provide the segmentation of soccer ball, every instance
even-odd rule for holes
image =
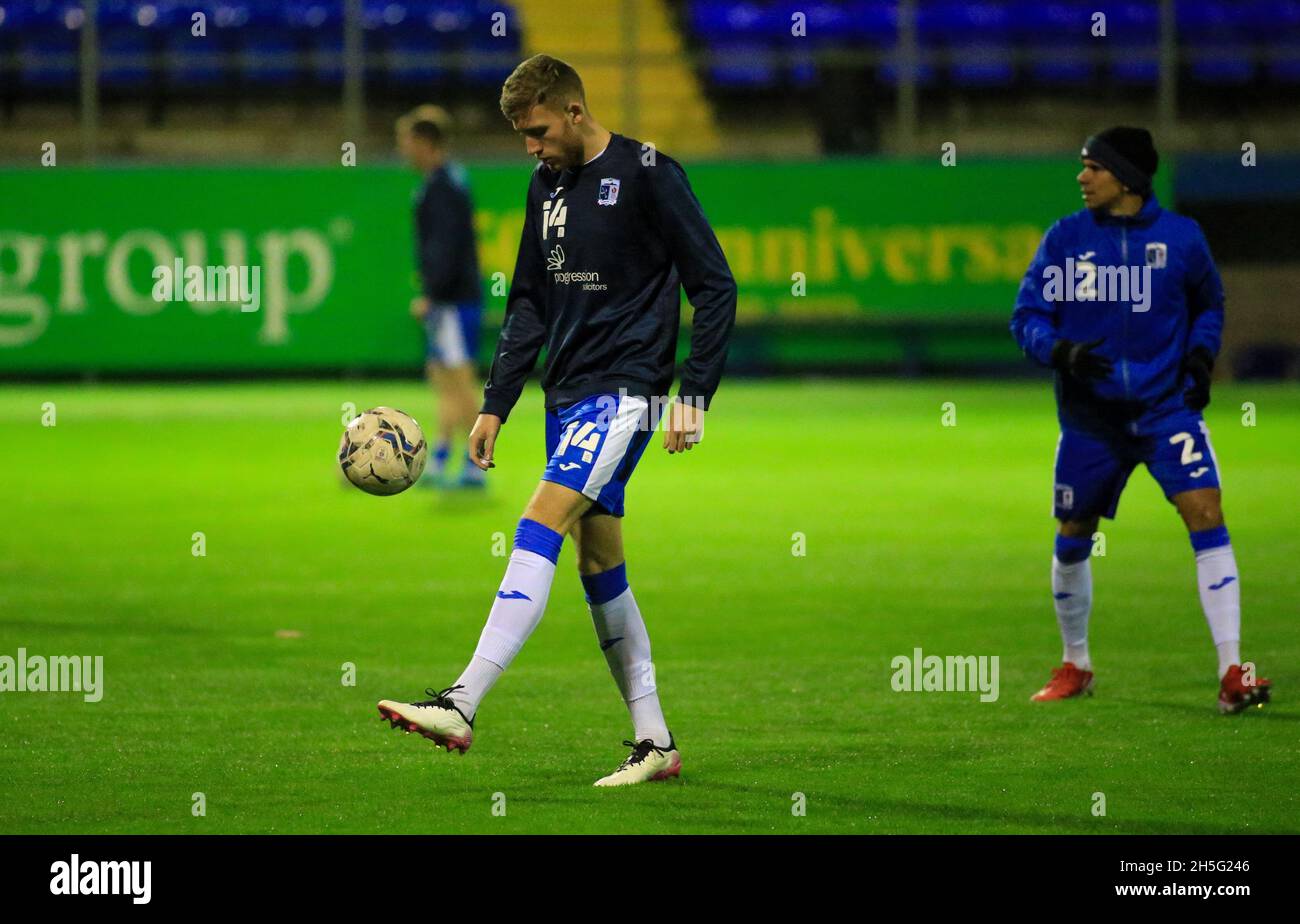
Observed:
[[[412,485],[421,477],[427,460],[427,445],[420,426],[411,416],[393,408],[381,406],[367,410],[348,423],[340,445],[338,459],[343,472],[352,483],[367,493],[384,496],[400,493]]]

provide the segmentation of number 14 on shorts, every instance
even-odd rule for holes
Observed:
[[[583,423],[575,422],[569,425],[564,432],[553,456],[557,458],[563,455],[570,446],[583,450],[582,457],[583,462],[590,463],[594,457],[593,453],[598,449],[602,433],[598,430],[595,422],[588,421]]]

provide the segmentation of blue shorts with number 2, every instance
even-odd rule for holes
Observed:
[[[1115,517],[1120,496],[1133,469],[1143,462],[1168,498],[1189,490],[1220,487],[1219,473],[1207,426],[1199,413],[1177,414],[1152,433],[1134,436],[1117,431],[1103,433],[1063,428],[1058,445],[1055,464],[1054,515],[1059,519],[1085,521],[1098,516]]]

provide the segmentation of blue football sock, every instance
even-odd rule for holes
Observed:
[[[467,481],[481,481],[485,479],[485,472],[477,467],[473,462],[467,450],[464,456],[464,462],[462,474],[462,480]]]
[[[437,444],[432,455],[433,468],[435,472],[441,472],[445,469],[450,453],[450,441],[444,440]]]

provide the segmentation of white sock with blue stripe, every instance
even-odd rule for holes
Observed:
[[[516,530],[512,554],[472,660],[456,683],[464,687],[449,696],[466,716],[472,719],[482,699],[518,653],[543,617],[563,539],[560,534],[533,520],[524,517]]]
[[[1218,653],[1220,680],[1231,665],[1240,663],[1240,585],[1236,563],[1226,525],[1212,529],[1190,532],[1189,537],[1196,556],[1198,589],[1202,607]]]
[[[629,710],[634,727],[634,739],[638,742],[648,738],[661,748],[670,744],[670,736],[658,697],[649,639],[645,624],[627,581],[625,563],[598,574],[581,576],[597,636],[611,672]]]
[[[1072,663],[1081,670],[1090,671],[1091,665],[1087,640],[1088,624],[1092,599],[1092,583],[1090,570],[1091,540],[1086,537],[1069,537],[1057,534],[1051,576],[1054,605],[1063,642],[1063,661]]]

